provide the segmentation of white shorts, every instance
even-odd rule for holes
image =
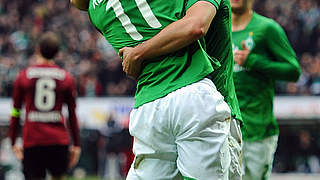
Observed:
[[[242,136],[239,123],[238,120],[234,119],[233,119],[230,125],[229,147],[230,151],[231,161],[231,163],[229,171],[229,180],[242,180]]]
[[[164,97],[143,105],[131,112],[129,130],[134,139],[133,151],[135,155],[135,159],[127,176],[127,180],[179,180],[185,177],[201,180],[227,180],[229,171],[230,161],[230,156],[228,138],[230,127],[230,108],[224,100],[221,94],[217,91],[215,86],[211,80],[206,78],[202,80],[177,90]]]
[[[251,142],[244,141],[243,146],[243,163],[244,173],[243,180],[268,180],[270,177],[272,169],[272,165],[274,157],[274,153],[275,153],[277,147],[278,135],[274,135],[259,141],[255,141]]]

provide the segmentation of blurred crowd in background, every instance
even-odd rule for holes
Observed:
[[[0,97],[10,97],[14,80],[19,70],[35,63],[37,49],[36,44],[42,33],[49,30],[55,32],[61,37],[62,45],[61,50],[56,58],[56,63],[73,74],[77,81],[77,88],[79,96],[86,97],[109,96],[133,96],[135,92],[135,81],[126,77],[122,70],[120,58],[104,38],[89,22],[87,13],[71,8],[68,0],[0,0]],[[297,83],[291,83],[277,82],[276,94],[287,95],[320,95],[320,4],[318,0],[255,0],[255,9],[258,13],[274,19],[284,28],[292,45],[296,52],[303,71],[301,77]],[[274,171],[279,172],[297,171],[302,172],[320,172],[320,151],[314,151],[320,149],[320,139],[318,135],[318,129],[311,129],[315,126],[303,128],[309,131],[302,131],[301,126],[290,127],[280,126],[281,134],[279,142],[278,156],[276,156]],[[118,155],[120,150],[108,149],[106,141],[111,142],[112,136],[93,130],[83,129],[81,133],[83,149],[83,154],[78,165],[86,168],[87,173],[98,174],[102,177],[109,175],[106,154],[113,153]],[[128,140],[130,138],[126,131],[118,131],[114,134],[119,133]],[[123,157],[117,159],[117,164],[123,164]],[[123,175],[123,171],[127,171],[128,166],[122,165],[127,169],[121,169],[119,174]],[[106,127],[116,129],[114,124],[106,124]],[[130,140],[124,145],[130,148]],[[294,154],[294,158],[288,156]],[[302,132],[297,133],[297,129]]]
[[[12,85],[19,70],[35,62],[36,43],[38,39],[43,32],[49,30],[55,32],[60,35],[62,42],[62,47],[60,52],[56,59],[58,65],[64,67],[76,77],[79,96],[132,96],[135,91],[135,82],[124,75],[119,58],[113,49],[95,29],[90,23],[86,13],[70,7],[69,1],[65,0],[0,0],[0,96],[10,96],[12,92]],[[320,95],[320,3],[316,0],[256,0],[255,5],[256,11],[261,14],[274,19],[284,28],[292,45],[296,52],[303,70],[303,73],[298,83],[278,83],[276,90],[276,94],[301,95]]]
[[[297,83],[279,83],[276,90],[278,94],[299,95],[320,95],[320,2],[317,0],[255,0],[255,8],[257,12],[265,16],[272,18],[282,26],[286,32],[289,40],[297,55],[302,69],[302,75]]]
[[[12,85],[19,70],[27,66],[35,63],[36,55],[36,46],[38,39],[42,33],[49,30],[55,32],[61,37],[62,45],[61,50],[55,59],[57,64],[66,69],[73,74],[77,81],[77,87],[79,96],[114,96],[133,95],[135,91],[135,82],[127,78],[122,70],[120,59],[114,50],[106,41],[103,36],[98,33],[90,23],[86,13],[70,7],[69,1],[65,0],[22,0],[0,0],[0,96],[10,96],[12,92]]]

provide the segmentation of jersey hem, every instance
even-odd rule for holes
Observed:
[[[278,130],[274,131],[274,132],[269,134],[262,137],[259,137],[247,138],[244,136],[242,137],[244,141],[250,142],[259,141],[275,135],[279,135],[279,130]]]
[[[69,145],[69,141],[59,141],[61,142],[56,141],[54,142],[44,142],[38,143],[40,142],[36,143],[24,143],[23,147],[26,148],[41,146],[45,146],[56,145]]]
[[[187,82],[186,84],[182,85],[179,86],[177,83],[176,87],[172,88],[170,91],[162,93],[155,97],[148,100],[143,101],[139,100],[136,99],[142,99],[142,97],[140,98],[135,99],[135,102],[134,109],[136,109],[143,105],[147,103],[149,103],[158,99],[162,98],[175,91],[182,88],[194,83],[198,82],[203,79],[211,73],[213,72],[208,72],[208,73],[202,76],[200,77],[202,78],[198,78],[193,81]]]

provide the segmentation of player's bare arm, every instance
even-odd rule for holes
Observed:
[[[156,57],[176,51],[191,44],[192,43],[202,37],[206,34],[210,26],[211,22],[214,17],[216,13],[216,9],[214,5],[208,2],[204,1],[199,1],[192,6],[188,9],[185,16],[181,19],[169,25],[152,38],[139,45],[138,45],[133,48],[125,47],[119,50],[119,55],[123,57],[123,69],[127,75],[136,78],[139,74],[142,61]]]
[[[89,0],[70,0],[70,3],[77,8],[84,11],[87,11],[89,6]]]

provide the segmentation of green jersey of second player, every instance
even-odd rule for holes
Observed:
[[[128,1],[112,0],[90,0],[88,12],[91,21],[94,25],[104,36],[111,45],[117,50],[126,46],[134,46],[147,40],[153,37],[168,25],[182,18],[185,13],[187,8],[198,0],[181,1],[175,0],[166,1],[162,0],[132,0]],[[210,59],[202,48],[198,41],[181,50],[174,53],[145,61],[142,65],[142,71],[138,78],[137,85],[137,89],[135,97],[135,108],[136,108],[146,103],[162,97],[173,91],[182,87],[201,80],[213,71],[213,67],[218,67],[220,62]],[[218,7],[216,0],[206,0]]]
[[[253,14],[252,19],[244,30],[238,31],[232,33],[233,49],[234,52],[241,49],[241,43],[244,42],[247,48],[249,48],[251,51],[243,66],[235,64],[234,69],[234,80],[241,113],[244,123],[242,130],[244,140],[249,141],[256,141],[279,133],[279,131],[277,123],[273,113],[273,104],[275,81],[276,80],[296,81],[299,77],[301,72],[295,53],[290,45],[285,33],[281,27],[273,20],[254,13]]]
[[[205,38],[206,44],[206,51],[212,58],[216,59],[220,62],[221,66],[214,71],[212,75],[212,79],[218,90],[225,98],[226,103],[227,102],[231,109],[233,117],[239,120],[242,120],[235,91],[233,79],[233,67],[234,63],[232,50],[231,35],[231,8],[229,0],[221,0],[220,6],[214,19],[213,20]]]

